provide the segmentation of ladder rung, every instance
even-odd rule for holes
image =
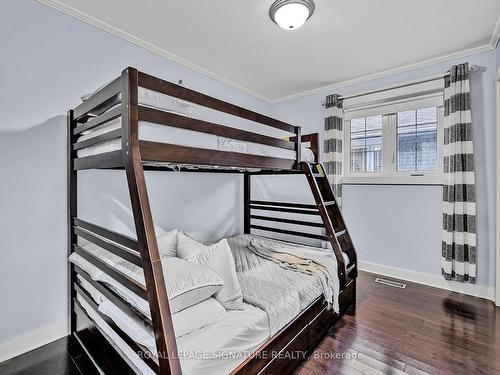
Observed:
[[[327,206],[334,205],[335,203],[335,201],[327,201],[323,203],[325,204],[323,205]]]
[[[337,233],[335,233],[335,236],[338,237],[344,235],[346,233],[346,229],[343,230]]]
[[[313,173],[313,176],[316,178],[320,178],[325,177],[325,174],[319,173]]]
[[[353,270],[356,265],[355,263],[351,263],[353,264],[349,265],[346,271],[346,274],[348,274]]]

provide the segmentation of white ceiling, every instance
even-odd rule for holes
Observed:
[[[283,31],[268,18],[268,10],[272,0],[41,0],[80,18],[196,69],[270,101],[337,83],[459,53],[466,50],[482,51],[494,48],[497,40],[500,0],[315,0],[316,11],[309,21],[300,29],[293,31]]]

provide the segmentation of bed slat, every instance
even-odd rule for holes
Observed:
[[[75,314],[77,315],[79,330],[73,333],[79,347],[72,352],[78,351],[76,359],[72,354],[73,361],[78,364],[78,368],[82,374],[95,375],[102,375],[103,373],[107,375],[140,375],[139,371],[133,363],[125,355],[112,339],[89,316],[78,300],[72,298]],[[84,365],[83,369],[79,368],[83,361]]]
[[[124,164],[122,150],[116,150],[114,151],[108,152],[96,155],[83,157],[79,157],[74,159],[74,170],[97,169],[103,169],[120,167],[123,168]]]
[[[301,209],[297,209],[285,207],[276,207],[260,205],[256,205],[252,204],[249,209],[260,210],[270,211],[283,212],[299,214],[315,215],[319,216],[320,215],[318,211]]]
[[[169,126],[220,136],[238,140],[257,143],[290,150],[295,150],[295,143],[277,138],[263,135],[253,132],[247,131],[202,120],[159,110],[143,106],[139,106],[139,120]]]
[[[120,138],[122,134],[122,130],[120,128],[112,131],[107,132],[98,136],[93,137],[89,139],[75,143],[73,146],[75,150],[77,150],[92,146],[96,144],[100,143],[114,139]]]
[[[75,226],[75,233],[79,236],[114,254],[125,260],[129,261],[137,266],[142,268],[142,263],[141,258],[138,252],[130,251],[117,246],[109,242],[103,240],[95,236],[91,233],[81,229]]]
[[[305,221],[288,219],[284,218],[255,215],[250,215],[250,218],[253,219],[259,220],[276,222],[292,224],[306,226],[323,228],[324,227],[323,223],[318,223]]]
[[[120,337],[134,352],[136,352],[151,369],[156,372],[158,370],[158,366],[152,357],[151,353],[145,348],[143,348],[136,343],[130,336],[117,326],[115,322],[109,317],[98,310],[98,306],[89,294],[77,283],[75,283],[74,286],[77,292],[85,301]],[[75,298],[75,303],[79,304],[81,309],[85,312],[85,309],[81,306],[79,301]],[[147,355],[143,354],[147,353]]]
[[[128,303],[121,297],[103,283],[93,280],[90,275],[79,267],[75,265],[75,269],[78,275],[82,277],[90,284],[108,299],[128,316],[132,318],[138,319],[148,326],[152,328],[152,323],[151,319],[146,316],[139,311]]]
[[[256,200],[251,200],[250,203],[253,204],[272,206],[284,207],[297,208],[312,209],[316,210],[319,208],[315,205],[309,204],[307,204],[294,203],[282,202],[264,201]]]
[[[89,99],[82,103],[74,109],[74,118],[78,121],[79,119],[98,107],[100,107],[110,101],[121,92],[121,77],[118,77],[110,83],[91,96]]]
[[[166,162],[184,164],[207,165],[223,166],[241,168],[274,168],[291,169],[295,167],[296,163],[295,159],[287,159],[240,153],[199,148],[182,146],[171,144],[148,141],[139,141],[141,155],[143,161],[149,161]]]
[[[129,277],[114,269],[113,267],[109,266],[97,257],[90,253],[86,251],[78,245],[74,245],[74,251],[81,256],[86,260],[120,283],[143,299],[147,300],[147,295],[145,286],[137,282]]]
[[[91,119],[87,122],[83,124],[79,125],[73,130],[73,135],[77,135],[81,133],[92,129],[93,128],[105,123],[121,116],[121,105],[100,115]]]
[[[230,114],[235,116],[266,125],[291,133],[295,133],[296,127],[287,123],[227,102],[172,83],[138,71],[138,84],[139,86],[200,105],[206,107]]]
[[[75,225],[94,233],[109,240],[117,243],[132,250],[138,251],[138,245],[137,240],[128,236],[118,233],[100,226],[96,225],[75,217],[74,220]]]
[[[324,240],[328,240],[328,237],[321,235],[294,231],[277,228],[263,226],[251,224],[249,228],[256,229],[284,234],[302,237],[315,239]]]

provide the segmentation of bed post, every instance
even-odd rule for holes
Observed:
[[[295,145],[296,157],[296,168],[299,168],[302,159],[301,154],[302,147],[301,146],[301,128],[300,126],[296,126],[295,129],[295,133],[296,141]]]
[[[315,163],[320,163],[319,156],[319,133],[311,133],[309,137],[310,145],[310,149],[312,150],[315,157]]]
[[[176,342],[165,283],[149,202],[139,146],[138,131],[138,70],[129,67],[122,72],[122,148],[137,237],[139,250],[142,259],[142,263],[155,336],[161,375],[182,374],[178,356]]]
[[[243,179],[244,177],[244,187],[243,191],[244,199],[244,234],[250,234],[250,211],[251,189],[251,174],[247,172],[244,172]]]
[[[73,246],[77,241],[77,237],[74,228],[74,222],[73,218],[77,217],[77,172],[74,168],[73,132],[74,126],[74,120],[73,109],[67,112],[67,213],[68,235],[68,257],[72,252]],[[75,272],[73,263],[68,262],[69,298],[70,335],[76,331],[76,315],[74,307],[74,299],[76,296],[74,285],[75,277]]]

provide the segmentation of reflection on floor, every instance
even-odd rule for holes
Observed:
[[[357,306],[355,316],[345,316],[322,342],[308,360],[297,369],[296,375],[329,374],[395,374],[500,374],[500,310],[489,301],[407,282],[407,289],[400,289],[375,283],[376,275],[360,272],[357,294]]]

